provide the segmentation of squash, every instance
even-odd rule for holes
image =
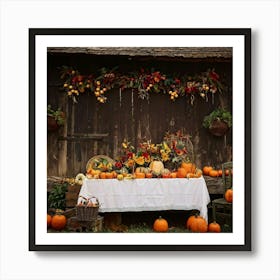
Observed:
[[[155,160],[151,162],[149,166],[149,167],[152,171],[152,172],[156,174],[160,174],[162,170],[163,168],[164,170],[164,166],[163,162],[162,162],[158,160]]]
[[[135,172],[134,174],[136,179],[141,179],[145,178],[145,173],[141,172]]]
[[[159,232],[167,232],[168,230],[168,224],[167,220],[166,220],[160,216],[159,217],[159,218],[154,221],[153,227],[154,231]]]
[[[138,167],[135,169],[135,173],[146,173],[148,171],[147,168],[143,167]]]
[[[177,178],[186,178],[187,174],[186,170],[184,168],[180,167],[179,169],[178,167],[177,174]]]
[[[114,174],[111,172],[106,172],[105,175],[106,179],[113,179],[114,178]]]
[[[194,163],[188,162],[182,162],[181,167],[185,169],[188,175],[188,173],[195,173],[196,167]]]
[[[171,172],[170,175],[171,178],[177,178],[177,172]]]
[[[151,173],[146,173],[145,176],[147,178],[152,178],[153,176],[153,174]]]

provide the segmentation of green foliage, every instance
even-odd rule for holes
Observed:
[[[203,121],[203,127],[208,128],[210,127],[211,123],[215,120],[221,120],[227,123],[228,127],[231,127],[232,125],[232,116],[230,112],[224,109],[220,108],[218,108],[211,112],[209,115],[205,116],[204,120]]]
[[[64,125],[65,119],[63,111],[59,108],[56,110],[52,109],[51,105],[48,105],[47,108],[47,115],[50,116],[54,117],[54,118],[56,121],[58,125]]]
[[[48,197],[48,207],[58,209],[65,210],[66,205],[65,196],[65,192],[66,194],[68,184],[66,183],[62,183],[64,184],[54,184],[54,185]]]

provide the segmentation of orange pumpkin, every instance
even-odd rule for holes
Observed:
[[[177,178],[186,178],[187,174],[186,170],[185,169],[185,168],[180,167],[179,169],[178,167],[177,174]]]
[[[209,171],[209,176],[214,177],[218,177],[218,175],[219,175],[217,170],[216,170],[213,169]]]
[[[164,173],[163,175],[162,173],[162,178],[166,178],[164,179],[168,178],[172,178],[171,177],[170,173]]]
[[[160,216],[159,217],[159,218],[154,221],[153,227],[154,231],[159,232],[167,232],[168,230],[168,224],[167,220],[166,220]]]
[[[224,196],[225,196],[226,201],[230,203],[232,203],[233,199],[233,190],[231,189],[227,189]]]
[[[99,174],[99,178],[102,179],[106,179],[106,172],[102,172]]]
[[[114,177],[112,176],[114,176],[112,172],[106,172],[105,175],[106,179],[113,179]]]
[[[170,175],[171,178],[177,178],[177,172],[171,172]]]
[[[221,177],[223,172],[220,168],[218,171],[218,176]]]
[[[203,169],[203,174],[205,175],[209,175],[209,173],[213,168],[210,166],[204,166]]]
[[[182,162],[181,167],[185,169],[188,175],[188,173],[195,173],[196,168],[195,164],[194,164],[190,162]]]
[[[146,173],[145,176],[147,178],[152,178],[153,176],[153,174],[151,173]]]
[[[193,232],[197,232],[202,233],[207,232],[208,228],[207,222],[206,221],[203,217],[195,215],[194,220],[193,218],[190,224],[190,230]]]
[[[208,232],[221,232],[221,228],[219,224],[215,221],[211,223],[208,225]]]
[[[62,230],[66,225],[67,220],[65,216],[61,214],[55,214],[52,218],[51,223],[51,227],[56,230]]]
[[[195,215],[190,216],[187,220],[186,224],[186,228],[190,230],[191,225],[194,219],[195,219]]]
[[[52,218],[51,215],[47,214],[47,226],[48,228],[51,224],[51,222]]]
[[[145,173],[141,172],[136,172],[135,174],[135,178],[140,179],[146,178],[145,177]]]

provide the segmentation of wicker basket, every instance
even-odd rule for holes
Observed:
[[[95,197],[88,198],[88,199],[81,196],[78,197],[82,197],[85,203],[84,205],[77,205],[76,207],[76,211],[77,219],[80,221],[93,221],[97,219],[99,208],[99,202],[97,198]],[[96,200],[96,206],[89,206],[85,205],[93,198],[97,199]]]
[[[87,162],[86,166],[86,170],[90,169],[91,168],[96,169],[96,161],[103,160],[107,161],[107,162],[112,164],[113,166],[115,163],[115,161],[111,158],[105,155],[97,155],[93,157]]]

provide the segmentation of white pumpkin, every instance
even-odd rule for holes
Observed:
[[[156,161],[152,161],[149,166],[149,167],[152,171],[153,173],[160,174],[163,169],[164,169],[164,165],[163,162],[162,162],[158,160],[154,160]]]

